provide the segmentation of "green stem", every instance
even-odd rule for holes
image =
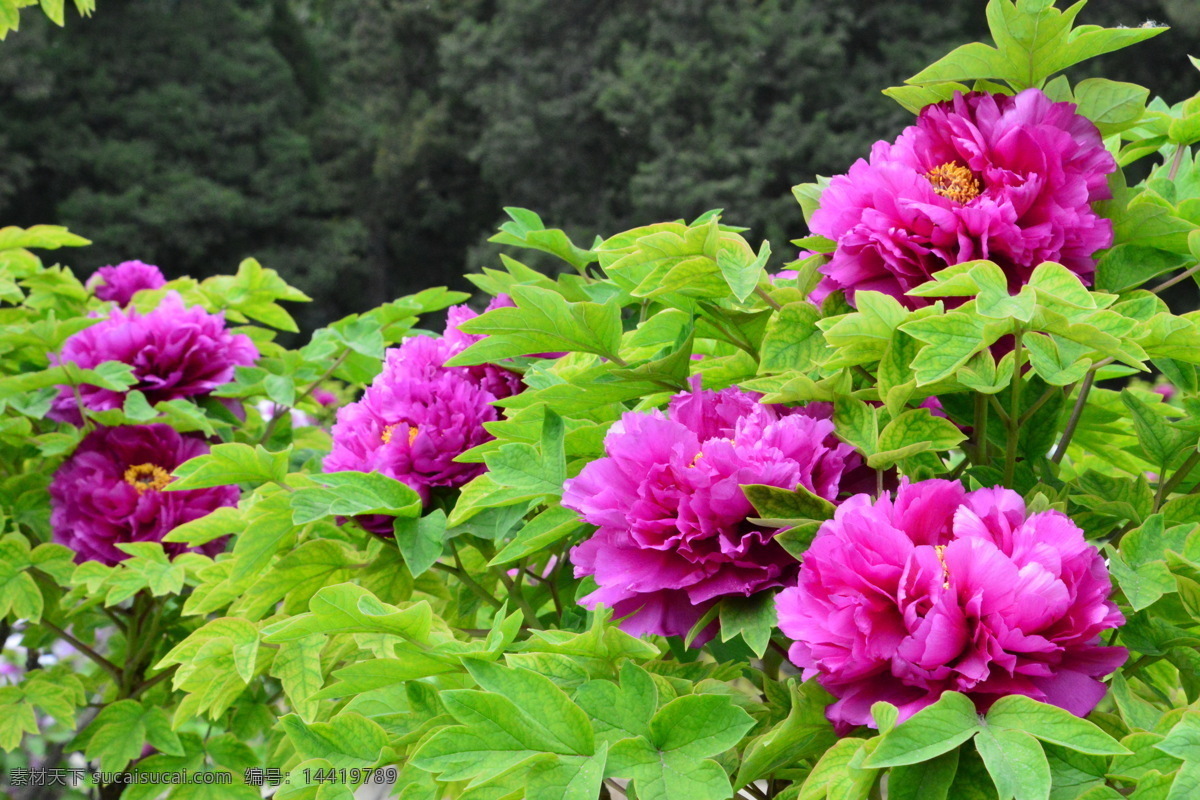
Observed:
[[[1156,511],[1175,488],[1188,477],[1194,467],[1200,463],[1200,451],[1194,451],[1190,455],[1169,480],[1165,481],[1160,481],[1154,505]]]
[[[975,439],[974,450],[974,460],[976,464],[984,464],[987,460],[987,451],[988,395],[977,393],[974,399],[974,416],[973,423]]]
[[[546,587],[550,595],[560,622],[564,610],[556,583],[552,580],[554,573],[549,577],[538,576],[526,567],[523,571],[531,580],[536,580],[542,585]]]
[[[1059,393],[1059,387],[1050,386],[1039,398],[1036,402],[1023,411],[1018,423],[1018,427],[1024,426],[1041,407],[1052,397]]]
[[[1157,294],[1197,273],[1200,269],[1200,262],[1183,272],[1169,279],[1150,289],[1151,293]]]
[[[139,695],[161,682],[170,678],[175,674],[178,667],[174,665],[155,675],[132,689],[129,696],[132,700]]]
[[[997,399],[995,395],[988,395],[988,400],[990,405],[1006,429],[1009,424],[1008,412],[1006,411]]]
[[[1092,367],[1086,374],[1080,386],[1079,393],[1066,426],[1055,450],[1050,459],[1055,464],[1061,463],[1080,420],[1087,398],[1094,383],[1097,369],[1105,362],[1100,362]]]
[[[772,308],[776,311],[780,311],[783,307],[776,301],[761,287],[756,287],[755,292],[762,299]]]
[[[1174,181],[1181,166],[1184,154],[1187,149],[1185,145],[1179,144],[1176,149],[1168,174],[1168,180]]]
[[[1006,423],[1006,430],[1007,434],[1004,479],[1003,483],[1007,487],[1012,488],[1014,482],[1020,431],[1021,407],[1021,377],[1024,353],[1022,338],[1022,331],[1019,327],[1014,334],[1014,370],[1011,390],[1010,409]]]
[[[482,599],[498,609],[504,605],[502,601],[494,596],[473,578],[464,567],[457,547],[453,540],[449,541],[450,546],[456,566],[452,567],[436,561],[433,566],[454,575]]]
[[[521,590],[519,580],[515,581],[503,572],[496,572],[497,576],[507,589],[510,595],[516,603],[518,607],[526,617],[526,621],[535,627],[539,626],[538,618],[536,612],[529,603]],[[518,580],[521,573],[518,571]]]
[[[293,406],[281,409],[276,407],[272,416],[259,440],[259,444],[264,444],[269,439],[280,419],[311,394],[314,390],[331,377],[336,370],[348,357],[351,351],[348,347],[343,351],[322,376],[311,384],[297,397]]]
[[[50,630],[70,644],[95,663],[110,673],[115,680],[120,682],[122,675],[121,669],[65,630],[48,620],[43,618],[37,624]]]

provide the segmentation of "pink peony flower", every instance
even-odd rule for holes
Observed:
[[[1044,261],[1060,262],[1089,283],[1094,270],[1093,253],[1113,244],[1112,223],[1098,216],[1090,204],[1111,197],[1105,177],[1118,168],[1093,123],[1075,112],[1074,104],[1053,102],[1038,89],[1028,89],[1015,96],[973,93],[924,108],[913,126],[907,127],[894,143],[876,142],[868,161],[860,160],[829,184],[811,221],[812,232],[836,241],[836,250],[821,272],[826,276],[813,294],[817,303],[835,289],[844,289],[851,304],[857,290],[886,292],[912,308],[930,304],[931,300],[904,294],[947,266],[977,259],[989,259],[1002,266],[1014,291],[1027,282],[1034,268]]]
[[[199,437],[181,434],[166,424],[98,428],[84,438],[73,454],[57,470],[49,488],[52,506],[51,521],[55,540],[75,550],[78,564],[92,559],[111,565],[129,557],[114,546],[119,543],[157,542],[179,525],[204,516],[221,507],[237,505],[240,492],[235,485],[176,492],[161,491],[171,481],[170,473],[183,462],[209,452],[209,446]],[[224,546],[223,538],[197,548],[208,556],[221,552]],[[164,543],[165,552],[173,556],[188,549],[184,544]]]
[[[628,412],[610,428],[605,441],[606,456],[585,466],[579,477],[566,481],[562,503],[599,529],[571,552],[576,577],[593,576],[600,588],[583,599],[585,606],[604,604],[626,619],[621,626],[632,634],[686,635],[706,611],[723,597],[743,597],[792,582],[798,562],[773,539],[775,531],[747,521],[757,515],[741,489],[742,484],[766,484],[792,490],[800,485],[831,501],[837,499],[845,475],[861,465],[859,455],[835,438],[827,406],[796,409],[760,404],[758,395],[730,387],[720,392],[695,390],[672,397],[667,412]]]
[[[1161,396],[1165,402],[1169,402],[1175,398],[1178,393],[1177,387],[1173,384],[1169,382],[1164,382],[1154,386],[1152,390]]]
[[[114,301],[121,307],[128,305],[136,293],[141,290],[160,288],[167,283],[159,267],[135,260],[123,262],[115,266],[104,266],[97,270],[88,280],[86,285],[99,300]]]
[[[459,487],[485,470],[482,464],[459,463],[454,460],[458,455],[493,438],[483,424],[500,419],[500,413],[491,403],[519,392],[522,386],[518,375],[492,365],[473,367],[446,367],[445,362],[478,339],[457,331],[457,324],[475,314],[459,306],[451,309],[445,337],[414,336],[387,351],[383,370],[359,401],[339,408],[332,431],[333,447],[323,465],[324,471],[377,471],[408,484],[428,503],[431,487]],[[359,521],[374,532],[391,533],[391,517],[362,517]]]
[[[338,403],[338,396],[327,389],[319,388],[312,390],[311,397],[320,405],[327,408]]]
[[[869,706],[883,700],[898,706],[901,721],[938,699],[943,691],[954,690],[970,695],[982,713],[999,697],[1019,693],[1085,716],[1106,693],[1099,679],[1117,669],[1128,657],[1125,648],[1102,646],[1099,634],[1125,621],[1110,597],[1111,585],[1103,558],[1068,517],[1054,510],[1029,515],[1019,494],[1001,487],[966,492],[957,481],[929,480],[910,484],[903,480],[893,499],[889,492],[876,501],[864,494],[848,499],[821,528],[803,562],[797,584],[779,593],[777,600],[780,629],[795,641],[788,653],[792,661],[839,699],[827,709],[827,716],[843,731],[857,725],[874,725]]]
[[[204,395],[232,379],[236,366],[253,364],[259,353],[248,336],[227,332],[222,314],[210,314],[199,306],[186,307],[177,293],[169,292],[157,309],[146,314],[114,308],[106,319],[69,337],[53,363],[72,362],[83,368],[93,368],[106,361],[120,361],[131,365],[137,381],[131,388],[142,391],[151,405],[160,401]],[[85,385],[78,390],[84,406],[96,410],[122,408],[127,393]],[[81,419],[71,387],[62,387],[49,415],[53,419],[79,424]]]

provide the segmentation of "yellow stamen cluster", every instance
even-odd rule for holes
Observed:
[[[964,204],[979,196],[982,191],[982,185],[969,168],[953,162],[946,162],[925,173],[925,177],[932,185],[935,193],[953,201]]]
[[[144,463],[128,467],[124,473],[124,480],[135,488],[141,494],[148,490],[156,491],[163,490],[171,480],[169,473],[161,467],[150,463]]]
[[[944,557],[945,545],[936,545],[934,549],[939,562],[941,565],[945,579],[943,584],[943,588],[948,589],[950,586],[949,575],[949,570]]]
[[[381,439],[385,444],[390,442],[394,431],[398,424],[393,424],[385,427],[381,434]],[[410,424],[408,434],[408,443],[411,447],[419,431],[418,427]]]

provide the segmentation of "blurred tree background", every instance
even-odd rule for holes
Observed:
[[[844,170],[878,138],[892,138],[911,116],[880,94],[957,44],[987,35],[982,2],[770,0],[307,0],[104,0],[93,19],[59,29],[31,14],[0,52],[0,218],[7,224],[61,223],[94,240],[94,246],[65,256],[82,277],[101,265],[136,258],[161,265],[168,277],[229,271],[251,254],[315,297],[299,316],[308,328],[434,283],[465,287],[461,274],[496,259],[487,241],[509,204],[531,208],[582,242],[635,225],[724,207],[727,217],[780,248],[806,230],[790,186]],[[1094,0],[1080,17],[1085,23],[1137,25],[1150,18],[1175,26],[1167,35],[1086,68],[1089,73],[1144,83],[1173,103],[1195,92],[1200,79],[1184,55],[1200,52],[1200,4],[1193,0]]]

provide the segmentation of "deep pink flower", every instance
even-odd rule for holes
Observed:
[[[788,654],[807,679],[814,677],[839,700],[826,709],[828,718],[844,730],[857,725],[874,725],[869,706],[883,700],[898,706],[902,721],[950,690],[966,693],[982,712],[1001,696],[1022,694],[1084,716],[1102,699],[1106,689],[1099,679],[1117,669],[1128,657],[1125,648],[1102,646],[1099,634],[1125,621],[1110,597],[1111,584],[1102,556],[1068,517],[1054,510],[1029,515],[1019,494],[1001,487],[966,492],[957,481],[929,480],[912,484],[902,481],[894,500],[889,492],[876,501],[866,494],[849,498],[821,528],[806,554],[796,585],[781,592],[777,599],[780,629],[795,641]]]
[[[98,428],[85,437],[70,458],[59,467],[49,487],[52,506],[51,523],[56,541],[76,551],[76,562],[95,560],[111,565],[130,556],[114,546],[119,543],[157,542],[179,525],[204,516],[221,507],[237,505],[240,490],[234,485],[175,492],[161,491],[170,482],[170,473],[186,460],[209,453],[209,446],[199,437],[181,434],[166,424],[147,425]],[[196,549],[210,556],[222,551],[225,541],[221,538]],[[165,551],[172,556],[189,549],[180,543],[164,543]]]
[[[137,291],[160,288],[165,285],[166,281],[159,267],[136,260],[123,262],[114,266],[104,266],[97,270],[88,280],[86,285],[98,299],[115,302],[120,306],[127,306]]]
[[[1151,390],[1160,395],[1164,401],[1169,402],[1178,394],[1178,390],[1176,386],[1170,382],[1158,383]]]
[[[209,313],[199,306],[185,307],[177,292],[169,292],[157,308],[143,316],[134,310],[113,309],[106,319],[69,337],[52,363],[72,362],[84,368],[93,368],[106,361],[120,361],[132,366],[137,382],[130,388],[142,391],[151,405],[160,401],[204,395],[232,379],[236,365],[252,365],[259,354],[249,336],[227,332],[223,315]],[[85,385],[79,391],[85,407],[96,410],[122,408],[126,393]],[[81,419],[71,387],[62,387],[49,415],[53,419],[78,423]]]
[[[311,397],[320,405],[324,407],[329,407],[338,404],[338,398],[336,394],[326,389],[318,387],[311,392]]]
[[[744,484],[766,484],[792,490],[800,485],[830,500],[837,499],[844,475],[862,464],[850,446],[837,442],[827,408],[792,409],[761,404],[757,395],[731,387],[720,392],[695,390],[672,397],[667,412],[628,412],[612,426],[605,439],[606,456],[588,464],[577,478],[566,481],[562,503],[599,529],[570,553],[577,577],[593,575],[599,588],[582,600],[590,607],[603,603],[625,620],[621,627],[634,634],[683,635],[722,597],[744,597],[791,582],[799,565],[773,538],[776,531],[749,523],[756,514],[740,487]]]
[[[461,307],[451,308],[446,334],[440,338],[414,336],[387,351],[383,370],[360,400],[340,408],[332,430],[333,446],[323,465],[325,471],[377,471],[408,484],[427,502],[431,487],[460,487],[483,471],[483,464],[457,463],[456,456],[493,438],[483,424],[500,419],[500,411],[491,403],[519,392],[522,385],[518,375],[490,364],[479,367],[446,367],[445,362],[478,339],[457,331],[457,324],[475,314]],[[391,518],[362,517],[359,521],[373,531],[391,533]]]
[[[821,272],[826,276],[813,295],[818,303],[832,290],[843,289],[852,304],[855,291],[870,290],[886,293],[915,309],[932,301],[904,294],[947,266],[977,259],[990,259],[1003,268],[1014,291],[1028,281],[1034,267],[1047,260],[1061,263],[1089,283],[1095,269],[1093,253],[1112,245],[1112,223],[1098,216],[1090,204],[1111,197],[1105,177],[1118,168],[1092,121],[1076,113],[1074,104],[1053,102],[1038,89],[1028,89],[1015,96],[974,93],[924,108],[915,125],[906,128],[894,143],[876,142],[868,161],[858,160],[845,175],[835,177],[822,194],[821,206],[811,219],[812,232],[836,241],[836,250]]]

